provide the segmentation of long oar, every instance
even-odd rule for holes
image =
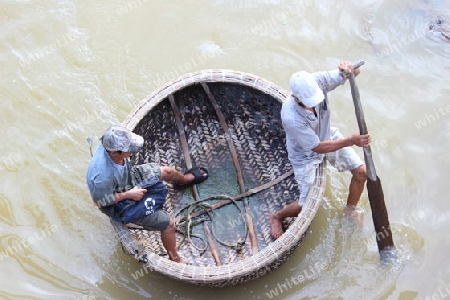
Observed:
[[[372,217],[376,233],[376,240],[381,258],[386,257],[395,250],[387,211],[384,199],[384,195],[380,179],[377,175],[370,146],[363,147],[364,155],[367,171],[367,187],[369,200],[372,212]],[[355,109],[355,113],[358,123],[360,134],[364,135],[368,133],[360,100],[360,96],[358,88],[356,85],[354,74],[351,72],[349,79],[353,101]],[[354,64],[354,69],[355,69],[364,64],[364,60]]]

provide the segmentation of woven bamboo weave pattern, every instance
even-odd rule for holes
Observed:
[[[246,190],[255,188],[278,178],[291,170],[285,147],[285,139],[279,114],[282,103],[288,95],[284,90],[265,80],[249,74],[227,70],[206,70],[200,72],[187,74],[155,91],[140,103],[124,122],[126,126],[145,138],[144,148],[132,159],[134,164],[153,162],[173,167],[183,172],[187,167],[173,110],[168,99],[173,96],[176,108],[180,111],[182,125],[189,149],[189,158],[194,166],[206,167],[209,172],[209,179],[198,186],[198,192],[201,198],[224,194],[234,197],[240,193],[237,183],[237,176],[228,142],[234,145]],[[190,242],[183,239],[183,234],[177,234],[179,253],[188,264],[173,263],[165,256],[159,232],[129,229],[120,223],[112,222],[124,247],[128,252],[135,253],[137,258],[146,257],[148,266],[161,273],[178,280],[205,286],[228,286],[258,278],[282,264],[300,244],[315,215],[322,197],[324,184],[323,165],[317,171],[316,179],[310,191],[304,209],[298,217],[285,221],[286,232],[275,242],[270,236],[269,216],[287,204],[298,199],[299,191],[293,175],[287,177],[271,187],[247,198],[255,230],[258,251],[254,254],[248,237],[241,252],[215,242],[222,265],[217,267],[209,246],[204,252],[199,249],[205,246],[204,241],[193,236]],[[214,222],[207,222],[214,234],[228,244],[233,244],[245,234],[245,226],[241,213],[244,209],[242,201],[237,201],[240,211],[233,203],[214,210]],[[190,192],[172,189],[172,183],[167,183],[170,192],[164,208],[174,217],[186,204],[194,201]],[[225,132],[206,90],[204,83],[219,106],[229,132]],[[192,233],[205,238],[204,225],[194,227]]]

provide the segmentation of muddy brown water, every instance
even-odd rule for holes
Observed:
[[[450,11],[446,1],[403,0],[383,1],[253,1],[249,0],[185,2],[117,1],[36,1],[28,3],[10,0],[2,2],[1,84],[2,108],[0,112],[2,144],[0,196],[0,283],[0,299],[346,299],[443,299],[450,296],[450,267],[448,261],[450,214],[448,202],[447,180],[450,169],[450,105],[448,101],[450,44],[439,35],[429,31],[429,23],[440,19],[450,23]],[[281,268],[253,282],[220,290],[197,287],[171,280],[157,273],[147,272],[131,257],[124,255],[107,219],[92,206],[85,183],[85,174],[90,156],[85,138],[90,135],[95,141],[110,124],[121,122],[139,101],[159,86],[185,73],[210,68],[228,68],[252,73],[287,88],[290,75],[300,69],[311,71],[332,69],[342,60],[364,59],[366,63],[357,79],[367,124],[372,137],[372,151],[384,192],[399,258],[386,266],[379,262],[367,194],[360,201],[359,212],[363,219],[361,227],[350,225],[342,215],[350,176],[328,168],[327,187],[321,207],[303,244]],[[330,94],[333,123],[347,136],[358,130],[347,83]]]

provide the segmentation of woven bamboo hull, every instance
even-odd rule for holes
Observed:
[[[280,119],[281,104],[288,96],[287,92],[269,82],[249,74],[226,70],[208,70],[200,72],[188,74],[164,86],[144,99],[126,119],[124,125],[145,138],[144,148],[132,159],[135,164],[154,162],[184,171],[192,165],[206,167],[209,172],[209,179],[197,187],[198,197],[203,198],[223,194],[234,196],[242,193],[243,185],[246,190],[253,189],[277,179],[284,174],[286,178],[247,198],[249,214],[254,224],[255,237],[253,245],[248,237],[242,250],[237,251],[213,241],[219,257],[214,258],[209,246],[203,253],[192,245],[204,244],[200,239],[193,238],[191,242],[186,242],[181,234],[177,234],[178,252],[187,264],[174,263],[165,256],[159,232],[129,229],[122,224],[111,221],[126,251],[136,254],[137,259],[145,259],[148,268],[178,280],[199,285],[220,287],[229,286],[255,279],[280,266],[300,244],[317,211],[323,193],[325,181],[322,165],[318,168],[316,178],[303,210],[298,217],[285,221],[286,232],[274,242],[270,236],[269,216],[287,204],[298,199],[299,193],[285,149],[285,138]],[[215,234],[228,243],[233,243],[245,234],[245,224],[242,220],[244,208],[243,201],[237,201],[241,211],[232,204],[215,210],[215,226],[208,222],[208,228],[215,229]],[[165,208],[173,217],[187,204],[195,200],[190,190],[182,191],[176,190],[168,183],[169,193]],[[206,238],[203,225],[194,227],[192,232]],[[243,180],[241,185],[237,184],[239,169]],[[233,149],[237,160],[233,160]]]

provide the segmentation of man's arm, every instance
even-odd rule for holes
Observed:
[[[103,178],[100,176],[93,176],[93,180],[89,182],[89,186],[92,198],[95,203],[98,207],[102,207],[112,205],[124,200],[129,199],[133,200],[138,201],[142,198],[146,191],[147,190],[135,187],[127,191],[119,193],[113,193],[113,186],[109,178]]]
[[[325,71],[317,72],[313,73],[314,77],[315,77],[316,81],[321,89],[329,92],[333,90],[340,85],[343,85],[348,78],[351,72],[354,72],[355,77],[359,75],[361,69],[354,69],[352,63],[348,61],[343,61],[338,65],[338,69],[333,70],[329,71]]]
[[[113,193],[112,196],[113,201],[109,200],[108,202],[108,197],[104,197],[100,200],[96,201],[94,201],[98,208],[103,207],[115,204],[121,201],[129,199],[136,201],[137,201],[141,200],[143,196],[146,192],[148,190],[135,187],[134,188],[122,193]]]
[[[311,150],[319,154],[333,152],[345,147],[347,147],[355,145],[359,147],[364,147],[369,145],[371,140],[370,135],[362,135],[356,134],[349,137],[343,139],[337,140],[329,140],[318,143],[320,144]]]
[[[133,201],[137,201],[141,200],[144,195],[147,191],[146,189],[143,189],[136,187],[133,188],[125,192],[119,193],[114,193],[114,204],[121,201],[128,199],[135,200]]]

